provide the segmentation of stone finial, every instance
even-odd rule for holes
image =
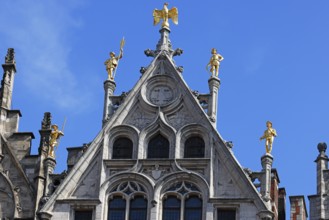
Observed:
[[[14,48],[8,48],[7,54],[5,58],[5,63],[8,64],[15,64],[15,58],[14,54],[15,56]]]
[[[319,151],[319,153],[325,153],[327,148],[327,146],[325,142],[322,142],[318,144],[317,147]]]
[[[51,113],[49,112],[45,112],[44,115],[44,117],[42,121],[42,130],[50,130],[51,128]]]

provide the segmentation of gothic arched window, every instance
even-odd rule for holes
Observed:
[[[190,196],[189,198],[185,200],[185,204],[184,219],[187,220],[198,220],[202,219],[202,201],[199,197],[194,195],[195,196]]]
[[[148,203],[147,196],[145,189],[142,185],[136,182],[130,181],[128,182],[123,182],[115,186],[110,192],[109,198],[108,213],[108,220],[122,220],[126,219],[126,215],[129,216],[129,220],[147,220],[147,208]]]
[[[109,200],[109,204],[108,209],[109,209],[108,220],[114,220],[125,219],[126,205],[126,200],[124,199],[120,196],[116,196],[112,198],[114,199]]]
[[[169,158],[169,141],[164,137],[160,134],[159,134],[153,138],[149,141],[147,154],[147,158]]]
[[[114,142],[113,147],[113,154],[112,158],[115,159],[132,159],[133,145],[132,141],[130,139],[126,138],[119,138]]]
[[[188,138],[185,142],[184,151],[184,158],[203,158],[205,153],[205,144],[202,138],[197,136],[196,136]]]
[[[162,220],[180,220],[182,215],[184,220],[198,220],[202,219],[202,200],[200,191],[197,186],[191,183],[187,182],[178,182],[173,185],[166,190],[166,193],[163,198],[163,216]]]
[[[181,202],[176,196],[170,195],[172,196],[168,196],[164,201],[163,208],[163,220],[173,220],[180,219],[181,206]]]
[[[129,219],[134,220],[146,220],[147,218],[147,200],[142,196],[135,196],[130,202],[130,210]]]

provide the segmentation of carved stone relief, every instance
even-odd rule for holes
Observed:
[[[185,107],[181,107],[178,111],[172,114],[168,115],[168,118],[167,116],[170,125],[171,125],[177,130],[183,126],[185,125],[193,122],[193,117],[191,117],[189,113]]]
[[[154,120],[154,116],[151,116],[153,115],[147,113],[140,108],[141,107],[137,107],[130,116],[126,122],[127,124],[132,125],[136,127],[140,130],[141,130],[146,127]]]
[[[0,173],[0,219],[13,219],[15,210],[14,197],[13,193],[10,186],[2,175]]]
[[[142,172],[151,177],[155,180],[157,180],[161,177],[169,173],[171,173],[172,170],[170,166],[161,165],[161,166],[158,164],[153,165],[155,166],[147,166],[143,167]]]

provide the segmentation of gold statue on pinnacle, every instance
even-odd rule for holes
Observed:
[[[110,58],[105,61],[104,64],[108,73],[108,80],[112,80],[113,81],[115,76],[116,70],[119,63],[119,61],[123,56],[123,49],[125,42],[124,38],[123,38],[120,43],[120,52],[118,56],[116,56],[114,52],[110,52]]]
[[[218,54],[216,49],[214,48],[212,48],[211,53],[212,55],[209,62],[206,67],[207,71],[211,72],[212,73],[212,77],[218,77],[219,70],[220,64],[220,62],[225,58],[222,55]],[[208,68],[210,65],[210,70],[208,70]]]
[[[64,131],[64,125],[62,131],[58,130],[58,126],[55,124],[54,124],[51,126],[52,130],[50,136],[49,145],[49,149],[48,156],[54,158],[55,158],[55,153],[54,155],[55,147],[57,147],[58,146],[60,137],[63,136],[64,136],[63,129]]]
[[[154,25],[156,25],[160,22],[161,18],[163,20],[162,25],[161,23],[162,28],[168,28],[169,30],[169,19],[172,19],[173,23],[177,25],[178,23],[178,9],[175,7],[174,7],[169,10],[168,7],[168,3],[164,3],[163,9],[161,10],[156,9],[153,11]]]
[[[264,136],[260,137],[260,140],[265,139],[266,153],[270,154],[272,150],[273,140],[274,142],[274,137],[278,136],[277,135],[276,131],[273,127],[272,129],[272,122],[268,121],[266,122],[267,130],[265,130],[263,135]]]

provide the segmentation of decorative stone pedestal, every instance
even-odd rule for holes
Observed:
[[[271,154],[267,153],[265,155],[261,157],[262,170],[263,174],[262,178],[261,179],[261,188],[260,192],[265,203],[269,210],[271,210],[271,195],[270,197],[271,189],[271,173],[273,161],[273,158]]]
[[[210,97],[208,109],[208,115],[212,123],[215,125],[217,120],[218,97],[218,93],[220,86],[220,79],[216,77],[211,77],[208,81],[209,88],[210,92]]]
[[[113,113],[112,103],[110,97],[111,96],[112,96],[115,90],[116,86],[115,82],[111,80],[106,80],[104,83],[105,96],[104,100],[104,104],[103,119],[102,121],[103,127]]]

